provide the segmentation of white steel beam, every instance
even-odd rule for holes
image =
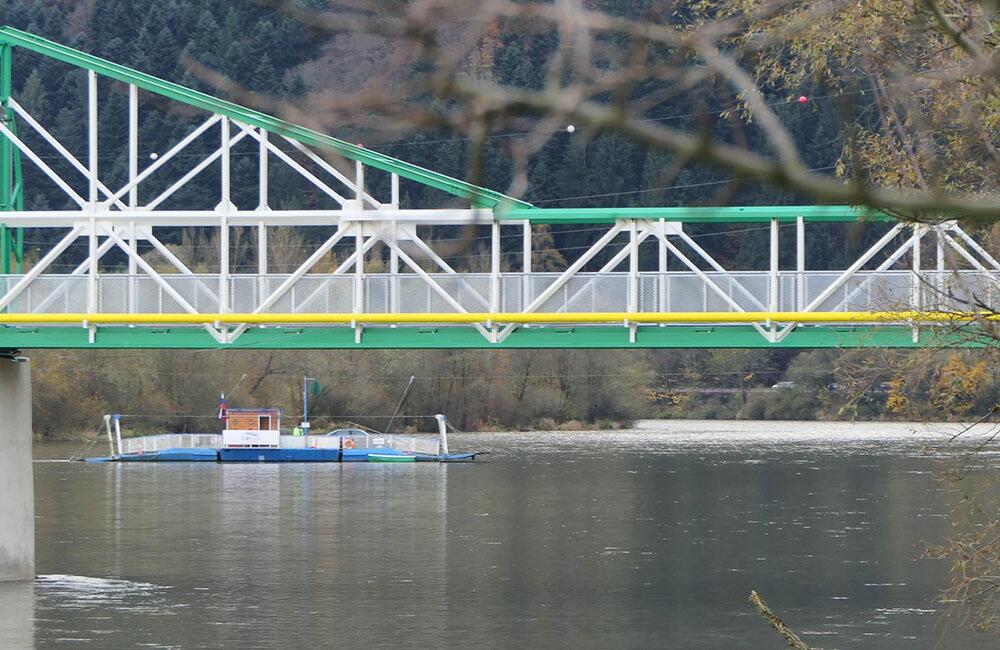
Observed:
[[[995,270],[1000,270],[1000,263],[972,238],[960,227],[956,224],[951,224],[949,229],[960,237],[964,242],[984,259]]]
[[[315,289],[304,299],[299,301],[298,305],[292,304],[292,310],[295,313],[299,313],[304,307],[308,305],[329,286],[332,280],[327,279]],[[354,267],[358,252],[354,250],[330,275],[336,276],[343,275],[349,269]],[[376,236],[371,236],[366,239],[360,251],[362,255],[367,254],[381,239]]]
[[[945,233],[944,237],[947,244],[948,244],[965,259],[978,270],[983,271],[987,271],[987,270],[983,263],[977,259],[963,247],[953,238],[949,235]]]
[[[343,228],[338,230],[310,255],[310,257],[272,293],[257,306],[252,313],[261,313],[273,306],[276,302],[337,244],[350,232],[351,228]]]
[[[677,234],[682,240],[716,271],[724,274],[731,275],[729,271],[723,267],[689,235],[681,228]],[[729,280],[735,288],[749,300],[758,306],[762,311],[766,311],[764,303],[741,283],[731,276]]]
[[[214,152],[185,174],[182,178],[177,181],[146,205],[147,210],[153,210],[177,191],[198,175],[218,159],[224,155],[223,148],[219,148]],[[228,140],[230,147],[243,139],[249,133],[245,130]]]
[[[882,238],[871,247],[830,285],[808,304],[803,311],[814,311],[831,295],[838,289],[891,241],[896,237],[903,228],[904,224],[898,223],[889,230]]]
[[[97,253],[98,249],[97,223],[95,218],[91,218],[88,228],[88,260],[87,283],[87,297],[88,313],[99,313],[98,296],[98,265],[99,261]]]
[[[284,140],[311,160],[325,171],[348,187],[351,191],[355,192],[356,199],[363,198],[364,202],[376,209],[383,208],[384,204],[375,199],[371,194],[364,190],[363,183],[363,170],[361,175],[362,185],[360,192],[357,183],[352,181],[311,149],[296,140],[283,136]],[[392,174],[395,179],[395,194],[390,203],[394,206],[398,206],[398,175]]]
[[[490,305],[491,312],[496,313],[500,311],[501,289],[501,255],[500,222],[494,221],[491,227],[491,272],[490,295]]]
[[[666,240],[667,236],[665,219],[661,218],[657,221],[658,265],[658,277],[657,296],[658,294],[657,307],[658,311],[665,312],[669,310],[669,306],[667,298],[668,285],[667,284],[668,280],[666,275],[668,268],[668,250],[666,246]]]
[[[912,242],[911,248],[912,254],[912,280],[910,305],[911,309],[919,310],[921,305],[921,283],[921,239],[926,231],[926,227],[921,225],[916,225],[914,228],[914,233],[911,238]]]
[[[76,203],[82,208],[87,207],[87,202],[22,141],[0,120],[0,132],[17,147],[19,151],[23,154],[32,162]],[[10,223],[11,219],[5,214],[4,219],[5,223]],[[65,216],[67,212],[60,212],[57,214]],[[17,215],[25,215],[23,211]],[[12,217],[15,213],[10,213]]]
[[[69,151],[49,132],[15,101],[12,97],[9,101],[11,106],[24,122],[30,126],[51,146],[89,181],[92,172],[80,160]],[[98,179],[96,183],[99,190],[113,203],[123,210],[126,206],[119,200],[114,198],[111,191]]]
[[[178,292],[147,262],[140,256],[136,256],[136,262],[142,269],[149,276],[174,300],[187,312],[193,314],[199,314],[198,310],[188,303],[184,297]],[[115,233],[113,228],[106,228],[104,230],[108,237],[113,240],[116,245],[127,254],[130,254],[129,246]],[[204,328],[219,342],[224,342],[224,337],[215,327],[205,324]]]
[[[865,278],[865,280],[855,288],[840,302],[828,311],[833,311],[850,310],[854,297],[862,292],[878,278],[878,273],[889,269],[894,265],[911,249],[916,233],[914,233],[877,267],[872,271],[870,276]]]
[[[143,236],[165,260],[175,267],[182,274],[187,276],[196,277],[196,274],[153,234],[152,229],[148,228],[143,230]],[[220,303],[220,297],[201,279],[197,277],[195,286],[208,296],[214,303]],[[216,226],[218,223],[218,217],[216,217]],[[133,259],[138,259],[137,253]]]
[[[490,225],[493,217],[486,216],[481,209],[417,209],[395,210],[390,209],[358,211],[353,209],[335,210],[255,210],[235,210],[229,214],[231,226],[255,226],[262,222],[269,226],[324,226],[360,222],[383,223],[396,220],[400,225]],[[218,213],[215,209],[185,210],[156,210],[142,207],[126,212],[106,209],[99,204],[96,214],[99,221],[122,226],[132,221],[157,227],[218,226]],[[78,211],[45,210],[9,212],[4,214],[4,223],[31,228],[67,228],[90,216],[82,209]],[[87,201],[77,195],[83,209]]]
[[[269,207],[269,181],[268,150],[267,146],[268,140],[268,132],[259,128],[258,149],[258,181],[259,189],[258,210],[267,210]]]
[[[118,199],[135,188],[150,176],[162,167],[203,133],[223,119],[218,115],[214,115],[207,120],[186,136],[165,153],[159,156],[150,166],[145,169],[127,184],[112,195],[113,199]]]
[[[397,251],[395,247],[390,246],[390,272],[391,276],[390,289],[390,311],[394,313],[399,313],[399,260]],[[390,222],[390,231],[392,242],[398,245],[398,223],[395,219]],[[396,188],[398,192],[398,177],[393,175],[396,179]]]
[[[447,273],[458,277],[462,285],[475,299],[479,303],[485,308],[489,310],[490,301],[465,280],[455,269],[442,258],[424,241],[418,235],[412,239],[406,240],[415,246],[441,269]]]
[[[57,299],[68,291],[71,281],[66,279],[37,305],[32,308],[32,313],[42,313]],[[69,275],[71,278],[84,276],[89,268],[89,258],[79,264]],[[97,252],[98,257],[102,257],[115,245],[112,240],[106,238],[99,247]]]
[[[93,70],[88,70],[88,136],[89,168],[88,201],[93,210],[98,200],[98,189],[97,185],[98,173],[98,111],[97,88],[97,73]]]
[[[613,272],[630,254],[630,246],[625,246],[597,271],[598,274]],[[564,305],[556,311],[565,312],[587,292],[592,290],[593,286],[598,280],[600,276],[591,278],[573,294],[568,299]],[[645,229],[638,232],[638,244],[642,244],[648,238],[657,234],[651,230]]]
[[[335,191],[279,148],[272,142],[269,139],[263,138],[253,129],[238,122],[234,121],[241,129],[243,134],[245,133],[256,139],[278,158],[305,178],[310,181],[313,185],[332,198],[341,206],[346,205],[347,199]]]
[[[530,292],[530,275],[532,271],[532,227],[529,220],[522,221],[522,270],[521,303],[522,308],[527,306]]]
[[[66,235],[21,278],[9,291],[0,298],[0,311],[9,306],[16,297],[22,292],[50,266],[53,261],[75,242],[83,230],[83,226],[77,225]]]
[[[463,313],[469,312],[433,279],[394,242],[386,242],[390,247],[395,248],[400,259],[428,284],[428,286],[440,296],[454,309],[458,312]],[[475,323],[474,326],[486,339],[496,342],[493,333],[487,330],[479,323]]]
[[[615,238],[623,231],[624,227],[622,221],[618,221],[572,264],[548,287],[537,297],[523,309],[522,313],[534,312],[539,308],[592,259],[599,253]],[[505,326],[503,330],[499,333],[497,342],[502,342],[517,326],[512,323]]]
[[[805,304],[805,221],[803,217],[797,217],[796,222],[796,310],[800,311],[804,308]]]
[[[130,222],[128,230],[129,236],[128,240],[130,253],[128,257],[128,272],[129,276],[128,285],[128,291],[129,295],[128,299],[129,309],[130,313],[135,313],[137,304],[137,298],[135,277],[137,274],[137,266],[135,260],[138,254],[136,226],[135,222]],[[112,243],[107,238],[105,244]]]
[[[138,204],[137,182],[138,172],[138,88],[133,84],[129,84],[129,188],[128,206],[134,209]]]

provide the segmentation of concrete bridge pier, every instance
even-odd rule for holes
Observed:
[[[35,579],[34,501],[32,455],[31,380],[29,359],[18,356],[16,351],[0,350],[0,582]]]

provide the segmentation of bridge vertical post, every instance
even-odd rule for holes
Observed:
[[[638,271],[639,257],[638,253],[639,247],[638,230],[637,221],[633,218],[630,222],[629,235],[629,258],[628,301],[627,311],[631,313],[635,313],[639,311],[638,297],[639,285],[639,276]],[[629,343],[635,343],[636,338],[637,326],[635,322],[627,322],[627,326],[629,330]]]
[[[937,308],[942,308],[945,278],[944,279],[945,261],[945,243],[943,230],[940,225],[935,225],[934,230],[936,235],[935,239],[936,249],[936,280],[935,285],[937,292]]]
[[[913,272],[911,294],[911,308],[915,311],[920,311],[922,307],[922,301],[921,270],[922,265],[921,256],[921,239],[926,230],[926,226],[920,225],[915,225],[912,249],[912,262]],[[919,334],[919,328],[914,326],[912,330],[912,335],[914,343],[918,342]]]
[[[96,217],[98,196],[97,183],[99,167],[98,150],[98,123],[97,74],[92,70],[88,70],[88,164],[88,208],[90,215],[88,229],[88,260],[87,311],[91,314],[97,313],[99,309],[98,284],[98,267],[97,222]],[[93,339],[94,330],[91,326],[90,332]]]
[[[796,220],[796,310],[800,312],[804,310],[805,304],[805,226],[804,218],[799,215]]]
[[[354,314],[362,313],[365,307],[364,300],[364,229],[363,222],[357,222],[353,225],[356,229],[355,234],[355,246],[356,250],[354,294]],[[355,199],[358,210],[364,210],[364,167],[360,160],[355,162]],[[354,322],[355,343],[360,345],[362,328],[360,323]]]
[[[922,267],[921,250],[921,239],[925,231],[922,226],[916,224],[911,251],[912,263],[912,276],[913,274],[911,289],[911,309],[919,310],[921,305],[920,276]]]
[[[138,174],[138,88],[133,84],[129,84],[129,179],[130,189],[128,195],[128,207],[134,210],[138,204],[138,189],[136,185],[136,181]],[[137,253],[136,222],[131,220],[128,225],[129,231],[129,237],[128,241],[130,253],[128,261],[128,295],[129,313],[137,313],[137,289],[136,284],[137,266],[136,261]]]
[[[221,200],[219,206],[221,212],[220,219],[220,265],[218,293],[219,297],[219,313],[226,313],[230,312],[230,283],[229,279],[230,267],[230,230],[228,217],[231,207],[231,170],[230,147],[230,121],[226,116],[221,119]]]
[[[259,128],[258,157],[259,168],[258,173],[259,197],[257,211],[269,211],[269,154],[267,145],[268,139],[268,131]],[[267,227],[264,221],[259,221],[257,232],[257,261],[259,305],[265,300],[269,292],[269,288],[267,276],[268,269]]]
[[[500,311],[500,271],[501,267],[500,226],[500,222],[494,219],[491,224],[491,274],[490,297],[490,309],[492,313],[496,313]]]
[[[355,273],[354,280],[353,313],[358,314],[364,312],[364,238],[362,222],[356,222],[353,227],[355,228]],[[361,343],[361,324],[355,321],[352,324],[355,331],[355,343]]]
[[[398,244],[398,221],[394,218],[391,222],[391,229],[392,245],[390,248],[390,274],[391,278],[390,291],[390,304],[392,313],[399,313],[400,309],[399,304],[399,259],[397,251]]]
[[[668,295],[668,284],[666,274],[668,267],[666,234],[666,223],[664,217],[658,220],[658,268],[659,274],[658,299],[657,309],[662,313],[669,310]],[[665,327],[666,323],[660,323],[660,327]]]
[[[16,351],[6,351],[0,358],[0,410],[3,414],[0,424],[0,582],[27,580],[33,579],[35,569],[34,506],[32,453],[30,362],[26,359],[16,356]]]
[[[779,282],[779,221],[775,218],[771,218],[770,223],[770,257],[768,303],[769,311],[773,313],[779,311],[779,293],[780,289]],[[776,333],[776,324],[770,322],[770,330],[773,338]]]
[[[521,310],[526,309],[531,301],[530,294],[530,275],[532,271],[532,228],[530,220],[524,219],[522,226],[522,274],[521,301]]]
[[[628,287],[627,311],[632,312],[638,312],[638,243],[637,224],[634,219],[629,221],[629,264]]]

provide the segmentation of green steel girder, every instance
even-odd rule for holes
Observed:
[[[306,145],[333,150],[344,157],[469,200],[476,206],[489,208],[499,205],[527,207],[531,205],[495,191],[468,183],[286,121],[132,69],[8,26],[0,27],[0,46],[16,46],[124,83],[134,85],[148,92],[290,138]]]
[[[615,208],[499,208],[495,213],[498,220],[527,220],[533,223],[546,224],[575,223],[610,223],[620,219],[663,219],[674,222],[699,223],[732,223],[765,222],[775,219],[785,222],[793,222],[800,217],[809,222],[823,222],[886,221],[894,219],[887,214],[866,208],[838,205],[821,205],[817,206],[746,206],[724,207],[637,207]]]
[[[0,136],[0,211],[23,210],[23,188],[21,170],[20,153],[6,137]],[[23,248],[23,229],[19,228],[12,232],[6,225],[0,223],[0,273],[9,274],[13,270],[19,274],[22,268]],[[13,112],[8,102],[12,92],[12,46],[0,42],[0,118],[10,130],[16,134],[16,125]],[[11,260],[16,262],[12,268]]]
[[[622,326],[524,327],[516,330],[501,344],[491,344],[473,327],[369,327],[364,330],[360,344],[355,343],[355,331],[349,327],[270,327],[249,329],[233,344],[218,344],[204,329],[193,327],[133,327],[111,326],[97,328],[93,344],[89,342],[89,330],[78,327],[32,327],[0,326],[0,348],[38,349],[51,348],[141,349],[526,349],[758,348],[881,348],[982,347],[990,343],[985,337],[928,328],[920,330],[919,342],[913,342],[913,329],[905,326],[864,326],[856,327],[800,326],[779,343],[769,343],[752,326],[693,326],[639,327],[635,343],[630,343],[628,329]]]

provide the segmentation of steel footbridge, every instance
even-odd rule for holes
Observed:
[[[982,345],[984,309],[1000,290],[1000,263],[956,223],[912,224],[866,209],[843,206],[604,208],[541,208],[5,26],[0,29],[0,222],[0,348],[521,348],[910,347],[945,344]],[[87,120],[80,142],[68,143],[53,135],[51,115],[32,114],[13,92],[13,57],[20,52],[81,69]],[[755,271],[727,268],[690,232],[693,224],[750,224],[769,233],[769,266]],[[844,269],[810,270],[805,248],[810,225],[862,222],[885,233]],[[162,110],[167,103],[194,115],[190,130],[165,151],[140,156],[139,117],[142,110]],[[541,271],[533,261],[539,231],[568,225],[593,230],[595,239],[557,271]],[[443,226],[460,226],[483,250],[475,265],[450,263],[435,236]],[[277,168],[309,185],[311,209],[272,209]],[[308,234],[312,243],[291,268],[277,267],[269,238],[290,228]],[[166,241],[182,227],[211,233],[212,258],[186,259]],[[27,179],[58,189],[66,203],[53,209],[26,209]],[[122,133],[128,170],[105,170],[107,130]],[[431,207],[403,207],[407,183],[434,188],[441,202]],[[212,178],[212,196],[200,205],[181,199],[185,186]],[[237,233],[253,242],[253,268],[232,262]],[[101,119],[100,105],[108,101],[124,102],[123,121]],[[781,268],[779,253],[788,237],[794,238],[794,268]],[[27,260],[25,232],[45,243]],[[246,174],[246,160],[254,161],[254,174]]]

